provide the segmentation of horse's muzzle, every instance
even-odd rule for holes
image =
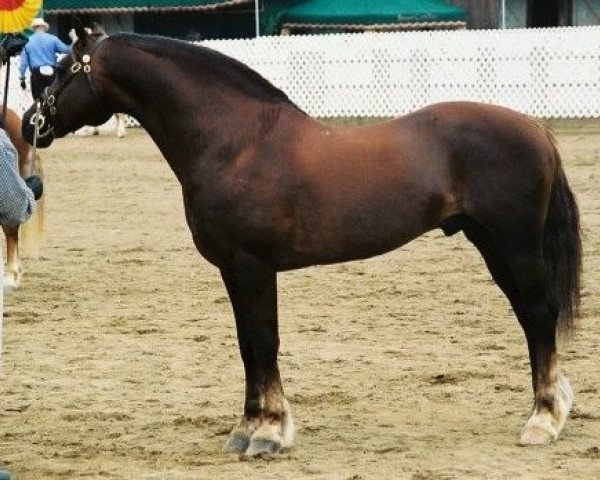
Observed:
[[[37,148],[45,148],[51,145],[56,137],[52,127],[49,123],[48,119],[42,115],[36,116],[36,107],[34,105],[25,112],[22,119],[22,133],[23,137],[29,144],[33,145],[35,134],[35,123],[38,122],[39,128],[36,143]]]

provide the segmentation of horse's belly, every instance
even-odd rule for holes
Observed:
[[[328,208],[323,211],[318,221],[309,222],[297,229],[292,249],[280,257],[280,267],[284,269],[298,268],[309,265],[333,263],[367,258],[393,250],[420,236],[438,225],[443,214],[445,206],[442,195],[430,195],[403,196],[402,194],[358,203],[349,202],[334,209],[335,202]]]

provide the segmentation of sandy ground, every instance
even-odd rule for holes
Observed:
[[[524,338],[505,298],[493,283],[475,249],[460,234],[450,239],[435,231],[391,254],[365,261],[280,274],[281,371],[299,428],[296,447],[272,458],[244,461],[220,451],[228,432],[242,411],[243,375],[230,306],[216,269],[196,253],[184,220],[180,191],[173,175],[145,133],[133,130],[124,141],[109,135],[91,138],[72,137],[59,141],[44,154],[47,198],[47,234],[40,259],[25,259],[24,288],[6,299],[4,373],[0,403],[0,465],[13,471],[15,479],[79,478],[192,479],[396,479],[509,478],[572,479],[597,478],[600,473],[600,418],[598,345],[600,336],[600,142],[598,124],[565,124],[556,129],[569,178],[580,202],[585,236],[584,309],[578,336],[561,347],[561,362],[577,394],[575,409],[561,439],[549,447],[518,448],[518,432],[529,414],[532,397]]]

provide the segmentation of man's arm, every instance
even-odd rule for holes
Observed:
[[[23,79],[25,76],[27,68],[29,68],[29,58],[25,49],[25,48],[21,51],[20,60],[20,77]]]
[[[34,193],[28,188],[18,172],[18,158],[16,150],[5,131],[0,128],[0,224],[7,225],[17,225],[26,221],[32,213],[35,207]]]
[[[65,54],[70,53],[71,49],[71,47],[62,42],[58,37],[55,37],[55,49],[56,53],[61,53]]]

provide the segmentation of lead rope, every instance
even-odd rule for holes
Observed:
[[[39,121],[41,105],[39,101],[37,101],[36,104],[35,120],[34,125],[34,133],[32,147],[29,158],[29,175],[33,174],[35,166],[36,153],[37,147],[37,142],[39,134],[40,125],[40,121]]]

